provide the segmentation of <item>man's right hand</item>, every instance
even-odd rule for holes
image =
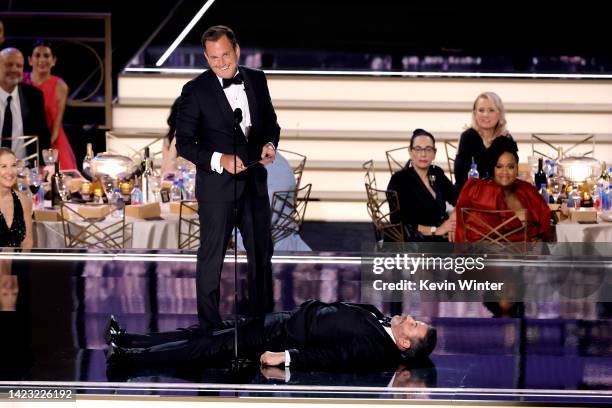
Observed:
[[[224,170],[232,174],[236,174],[241,172],[245,170],[247,166],[245,166],[240,158],[236,156],[236,171],[234,171],[234,155],[226,154],[222,154],[220,161],[220,163]]]

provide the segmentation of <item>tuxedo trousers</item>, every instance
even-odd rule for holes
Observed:
[[[273,254],[273,247],[270,228],[270,205],[267,195],[259,195],[250,180],[237,201],[237,218],[235,214],[233,201],[227,202],[212,202],[199,200],[200,244],[197,257],[196,280],[197,310],[201,328],[205,330],[211,330],[220,326],[222,321],[219,310],[221,292],[220,281],[226,251],[235,223],[241,233],[247,254],[247,298],[244,302],[250,316],[263,315],[273,310],[273,288],[271,258]],[[233,290],[227,290],[223,294],[227,302],[233,302]],[[226,287],[233,289],[233,285]]]
[[[126,352],[125,357],[127,362],[142,365],[174,364],[179,365],[191,363],[216,365],[229,362],[234,356],[234,328],[229,328],[207,332],[198,327],[193,327],[169,332],[153,333],[142,335],[125,333],[121,344]],[[258,359],[263,351],[283,351],[288,348],[288,343],[286,323],[293,314],[289,312],[270,313],[263,317],[241,319],[238,330],[238,343],[239,357],[244,358]],[[229,323],[223,323],[228,327]]]

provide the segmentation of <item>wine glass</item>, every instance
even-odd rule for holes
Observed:
[[[58,155],[58,150],[53,148],[48,148],[50,149],[43,149],[42,152],[43,159],[46,165],[50,166],[54,166],[55,162],[57,161]]]
[[[157,176],[151,176],[150,178],[150,182],[151,190],[153,194],[154,201],[158,202],[160,201],[159,197],[161,186],[161,177]]]
[[[68,184],[64,178],[63,177],[59,177],[55,179],[58,191],[59,194],[62,201],[67,201],[69,192]]]

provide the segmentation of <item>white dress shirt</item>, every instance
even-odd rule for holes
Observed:
[[[17,87],[9,94],[2,88],[0,88],[0,132],[4,123],[4,116],[8,95],[13,96],[10,104],[12,117],[12,138],[13,136],[11,150],[16,153],[16,159],[23,159],[26,155],[25,149],[17,150],[24,143],[22,139],[17,139],[18,136],[24,136],[23,121],[21,113],[20,101],[18,87]]]
[[[228,87],[223,89],[226,97],[231,107],[232,111],[234,111],[238,108],[240,108],[243,115],[243,119],[240,125],[245,137],[248,138],[252,124],[250,116],[249,104],[244,85],[244,84],[232,84]],[[223,153],[214,152],[211,158],[211,169],[220,174],[222,173],[224,169],[221,165],[220,160]],[[223,79],[217,75],[217,77],[222,87],[223,85]]]

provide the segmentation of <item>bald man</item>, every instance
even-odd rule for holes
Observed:
[[[3,139],[11,136],[13,141],[3,140],[1,145],[9,148],[15,152],[18,160],[37,152],[35,144],[30,144],[24,149],[20,149],[24,142],[17,136],[38,136],[38,151],[39,163],[42,163],[41,155],[42,149],[50,148],[50,132],[46,120],[44,106],[44,98],[42,92],[33,86],[21,83],[23,75],[24,58],[21,52],[15,48],[5,48],[0,53],[0,131]]]

